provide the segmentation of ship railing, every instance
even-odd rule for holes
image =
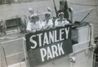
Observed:
[[[95,54],[94,52],[93,59],[93,67],[98,67],[98,54]]]
[[[26,59],[25,61],[25,55],[23,46],[24,44],[24,40],[22,36],[21,38],[17,38],[6,41],[6,40],[2,42],[0,42],[0,67],[26,67],[26,61],[25,63]]]

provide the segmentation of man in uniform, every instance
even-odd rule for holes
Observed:
[[[29,8],[28,11],[29,13],[27,17],[26,16],[27,21],[30,20],[30,16],[34,14],[34,12],[33,8]]]
[[[51,17],[51,13],[49,12],[45,12],[45,19],[42,24],[43,29],[48,29],[53,27],[53,19]]]
[[[64,18],[64,14],[65,13],[61,12],[57,15],[60,16],[56,19],[55,23],[55,27],[57,27],[64,26],[69,24],[69,20],[68,22],[66,18]]]
[[[21,21],[20,31],[21,33],[25,33],[27,30],[27,25],[31,24],[29,23],[30,21],[30,16],[34,14],[34,10],[32,8],[28,8],[28,15],[23,15],[22,19],[21,17],[22,23]],[[28,26],[28,28],[29,28],[29,27]]]
[[[33,8],[29,8],[28,10],[30,15],[34,14],[34,12]]]
[[[49,7],[47,7],[47,11],[51,13],[52,13],[52,9]]]
[[[27,24],[27,29],[26,27],[27,32],[35,32],[41,30],[42,27],[38,16],[37,14],[34,14],[30,16],[30,19]]]
[[[69,13],[70,15],[69,10],[67,0],[63,1],[65,0],[62,0],[58,3],[60,4],[60,8],[58,12],[60,11],[64,12],[64,18],[69,19]]]

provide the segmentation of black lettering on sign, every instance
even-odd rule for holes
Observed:
[[[48,30],[40,31],[33,33],[26,34],[26,48],[29,62],[31,67],[38,65],[43,64],[52,60],[54,60],[64,56],[67,55],[72,52],[72,48],[71,35],[71,26],[66,26],[68,27],[60,27],[53,29]]]

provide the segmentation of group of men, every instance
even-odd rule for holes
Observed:
[[[55,20],[52,16],[51,18],[52,12],[50,8],[47,8],[47,10],[44,14],[44,18],[45,16],[44,20],[40,20],[39,17],[40,16],[36,13],[34,13],[33,9],[30,8],[29,11],[31,15],[28,17],[29,19],[26,25],[26,31],[29,32],[35,32],[41,30],[50,29],[51,28],[64,26],[70,24],[68,20],[65,18],[64,17],[64,13],[62,11],[58,13],[58,17],[55,18]]]
[[[70,22],[65,18],[64,17],[64,13],[62,11],[58,13],[58,17],[56,17],[54,18],[52,14],[52,11],[50,7],[48,7],[46,12],[42,13],[43,15],[44,13],[44,20],[41,20],[39,16],[41,15],[36,13],[35,13],[33,9],[31,8],[30,7],[28,13],[29,11],[29,15],[27,16],[25,16],[24,21],[22,21],[21,25],[18,26],[20,26],[20,30],[23,30],[20,32],[24,32],[24,31],[28,33],[29,32],[36,32],[36,31],[48,29],[56,27],[64,26],[70,24]],[[6,22],[5,24],[3,20],[0,20],[0,34],[4,34],[5,36],[6,32]]]
[[[72,10],[68,8],[68,6],[67,1],[60,1],[59,4],[60,2],[60,7],[58,11],[55,7],[55,9],[56,17],[53,17],[52,13],[53,15],[53,13],[50,7],[48,7],[46,12],[44,14],[44,20],[40,20],[39,18],[39,14],[35,13],[33,9],[31,8],[29,8],[29,14],[30,14],[28,18],[29,18],[27,22],[26,20],[27,24],[26,22],[26,31],[29,32],[35,32],[41,30],[52,28],[57,27],[64,26],[69,24],[72,23],[72,19],[72,15],[71,16],[71,17],[68,15],[72,14],[72,12]]]

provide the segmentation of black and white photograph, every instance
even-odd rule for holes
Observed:
[[[0,67],[98,67],[98,0],[0,0]]]

